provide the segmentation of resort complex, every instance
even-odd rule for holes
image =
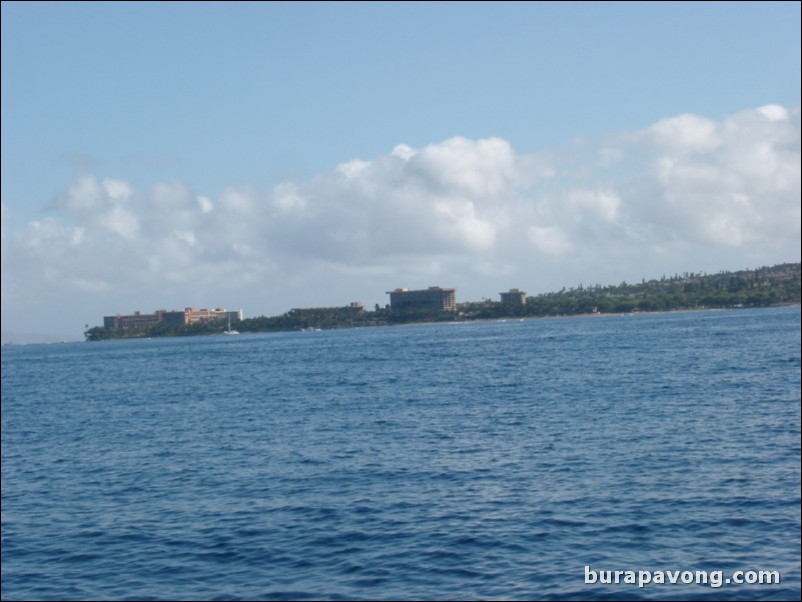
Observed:
[[[222,308],[217,308],[212,310],[187,307],[183,310],[173,310],[169,311],[161,309],[149,314],[144,314],[138,311],[128,315],[104,316],[104,328],[115,330],[140,329],[162,323],[174,325],[189,325],[204,322],[233,320],[240,322],[243,318],[243,310],[228,311]]]
[[[749,270],[714,274],[688,273],[632,284],[580,286],[555,292],[527,295],[526,291],[515,287],[499,293],[500,302],[484,298],[480,301],[457,302],[456,289],[433,286],[423,289],[396,288],[387,292],[390,302],[383,307],[376,303],[374,310],[367,310],[361,302],[355,301],[343,306],[299,307],[273,317],[261,316],[245,319],[242,310],[210,309],[159,310],[148,314],[137,312],[104,317],[103,326],[90,328],[84,334],[88,340],[122,338],[232,333],[232,324],[239,332],[312,331],[325,329],[375,326],[428,322],[530,318],[551,316],[623,314],[642,312],[775,306],[800,303],[800,263],[789,263]]]

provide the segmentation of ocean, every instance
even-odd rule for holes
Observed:
[[[3,347],[2,354],[2,599],[329,600],[800,599],[800,307],[439,324],[324,331]],[[757,580],[761,570],[780,576],[780,583],[736,583],[737,578]]]

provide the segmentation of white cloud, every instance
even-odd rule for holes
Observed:
[[[67,213],[81,215],[88,215],[103,210],[109,196],[94,176],[88,175],[81,177],[69,187],[67,191],[56,199],[55,206]]]
[[[531,226],[526,233],[528,240],[535,249],[542,253],[553,256],[561,256],[570,254],[575,250],[575,246],[568,237],[567,233],[556,227]]]
[[[303,211],[306,206],[306,200],[300,194],[295,184],[291,183],[283,183],[274,188],[273,200],[273,204],[281,213],[288,213],[296,210]]]
[[[624,161],[624,154],[622,149],[613,147],[604,147],[598,150],[598,160],[600,165],[604,167],[612,166],[620,164]]]
[[[208,213],[214,210],[214,205],[210,199],[204,196],[199,196],[195,198],[202,213]]]
[[[224,303],[224,297],[255,312],[277,313],[298,305],[345,303],[352,300],[384,304],[383,292],[394,286],[456,285],[463,298],[481,298],[501,287],[519,286],[534,292],[582,282],[612,282],[683,270],[727,269],[798,259],[800,234],[800,110],[768,105],[717,121],[693,114],[667,118],[643,130],[606,139],[596,147],[520,156],[506,140],[453,138],[415,149],[401,143],[383,156],[347,161],[306,181],[284,182],[267,191],[234,185],[214,199],[196,194],[185,182],[159,182],[143,193],[122,179],[81,176],[53,201],[49,217],[12,229],[3,203],[3,310],[12,305],[16,314],[51,301],[89,308],[97,313],[137,309],[126,305],[139,298],[144,308]]]
[[[507,141],[497,138],[491,138],[473,141],[460,137],[455,137],[437,144],[430,144],[408,160],[413,172],[425,179],[432,188],[455,193],[492,200],[494,196],[506,193],[516,180],[516,172],[515,153]]]
[[[663,119],[640,134],[643,138],[659,149],[670,151],[675,153],[686,154],[708,152],[713,150],[721,143],[717,134],[718,128],[716,123],[711,119],[691,114],[684,114],[679,116]]]
[[[407,161],[416,155],[417,151],[405,144],[400,144],[395,147],[391,153],[391,155],[395,156]]]
[[[800,231],[799,197],[800,193],[800,128],[799,111],[791,112],[779,107],[763,107],[756,110],[738,113],[719,123],[697,119],[683,119],[685,123],[705,121],[703,135],[678,134],[673,142],[660,145],[652,157],[652,180],[647,179],[640,194],[650,197],[642,205],[649,210],[648,216],[668,236],[709,244],[739,247],[750,244],[769,245],[774,241],[798,240]],[[715,145],[709,145],[701,140],[716,140]]]
[[[101,224],[109,231],[119,235],[127,239],[132,239],[137,233],[139,229],[139,222],[136,216],[130,211],[118,206],[114,206],[102,215],[100,219]],[[82,235],[77,239],[80,241]]]
[[[609,189],[603,190],[589,190],[580,189],[569,191],[566,197],[565,202],[574,212],[577,217],[584,219],[597,219],[607,222],[616,222],[619,216],[619,208],[621,204],[621,200],[618,194],[614,191]]]
[[[335,170],[345,176],[346,179],[351,180],[359,177],[359,176],[365,169],[369,167],[369,163],[357,159],[355,159],[340,165]]]
[[[102,186],[106,194],[110,199],[123,201],[128,199],[132,196],[133,192],[130,186],[125,181],[107,178],[103,180]]]
[[[458,244],[477,251],[491,250],[495,243],[496,228],[490,219],[482,219],[477,216],[475,208],[472,202],[468,201],[450,199],[437,201],[433,208],[433,215],[441,220],[442,235],[447,238],[453,240]]]
[[[252,194],[248,191],[231,188],[224,192],[219,202],[221,207],[225,210],[231,213],[245,215],[252,214],[255,210],[255,200]]]
[[[758,112],[770,121],[784,121],[789,119],[790,115],[789,111],[784,107],[774,104],[763,106],[757,109]]]

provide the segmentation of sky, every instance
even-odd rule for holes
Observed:
[[[498,293],[515,287],[534,295],[573,286],[633,282],[686,272],[712,273],[800,261],[800,2],[281,3],[3,2],[2,11],[2,341],[80,340],[87,326],[102,325],[102,316],[188,307],[242,309],[246,317],[278,315],[297,307],[387,304],[392,288],[455,287],[458,301],[499,300]]]

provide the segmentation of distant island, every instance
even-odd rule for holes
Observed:
[[[376,305],[373,311],[365,310],[359,302],[342,307],[293,309],[280,316],[236,319],[241,313],[219,311],[229,319],[208,319],[186,324],[168,321],[122,328],[105,325],[90,328],[84,334],[88,342],[111,339],[219,334],[233,326],[241,333],[247,333],[347,328],[433,322],[566,316],[589,314],[616,314],[640,312],[767,307],[800,303],[801,263],[787,263],[758,269],[712,274],[688,273],[632,284],[583,286],[532,296],[516,289],[501,294],[501,301],[481,301],[457,303],[453,301],[453,290],[434,287],[424,291],[410,291],[399,289],[389,293],[394,303],[383,307]],[[448,305],[433,307],[412,303],[400,303],[405,298],[413,299],[417,297],[450,295]]]

